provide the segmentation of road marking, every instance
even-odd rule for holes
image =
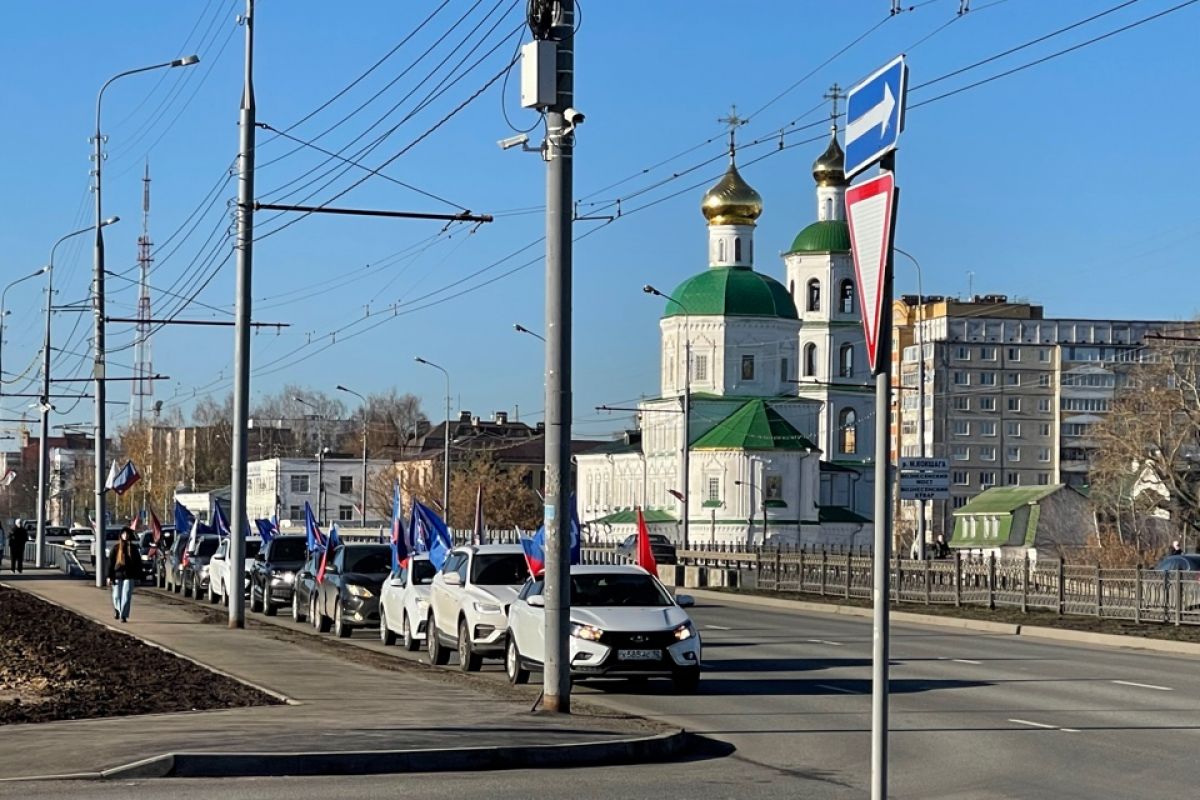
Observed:
[[[981,665],[982,662],[976,660],[966,659],[950,659],[958,663],[961,663],[975,665]]]
[[[718,625],[710,624],[706,624],[706,628],[723,631],[730,631],[731,629],[730,627]]]
[[[847,694],[852,694],[856,695],[860,693],[856,690],[825,684],[816,684],[817,688],[820,688],[842,693]]]
[[[1061,727],[1054,725],[1019,719],[1011,718],[1009,722],[1033,727],[1041,729],[1056,730],[1064,732],[1077,733],[1081,731],[1078,729]]]
[[[1140,688],[1144,688],[1161,691],[1174,691],[1171,687],[1120,680],[1113,680],[1112,683],[1122,685]]]
[[[817,639],[807,639],[806,642],[810,643],[814,643],[826,645],[831,646],[842,646],[842,643],[834,641]]]

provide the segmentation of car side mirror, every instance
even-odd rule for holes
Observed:
[[[462,586],[462,577],[456,572],[450,572],[443,575],[445,584],[449,586]]]
[[[679,607],[684,608],[694,607],[695,603],[695,600],[693,596],[685,594],[676,595],[676,603]]]
[[[215,554],[209,559],[212,561],[216,561],[223,560],[224,556],[220,554]]]
[[[405,584],[403,580],[399,578],[393,578],[389,583],[390,586],[396,588],[403,588]]]
[[[544,608],[545,604],[545,600],[543,595],[533,595],[528,597],[526,601],[529,606],[537,608]]]

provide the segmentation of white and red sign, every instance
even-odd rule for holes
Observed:
[[[888,172],[866,182],[850,187],[846,193],[846,208],[868,359],[872,372],[878,372],[878,360],[881,355],[877,350],[884,301],[890,300],[884,296],[894,224],[894,207],[896,190],[894,175]]]

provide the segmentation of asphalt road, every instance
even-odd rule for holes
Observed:
[[[898,798],[1171,798],[1192,796],[1200,782],[1200,699],[1197,659],[920,626],[896,625],[892,633],[891,794]],[[704,640],[705,672],[698,695],[674,695],[667,682],[600,682],[576,687],[580,698],[674,723],[734,746],[733,754],[712,753],[680,764],[578,770],[554,774],[555,796],[610,798],[675,796],[742,799],[755,797],[858,798],[867,796],[870,750],[870,620],[774,610],[733,603],[709,603],[693,609]],[[369,799],[404,786],[406,795],[431,798],[473,796],[525,798],[547,791],[544,772],[517,772],[340,779],[225,781],[220,794],[229,798],[280,798],[323,794],[322,785]],[[136,795],[177,799],[202,796],[201,782],[173,780],[139,784]],[[22,797],[79,797],[79,785],[23,785]],[[360,630],[350,644],[382,650],[374,633]],[[88,787],[87,797],[120,797],[117,787]],[[486,677],[504,679],[498,663],[488,663]]]

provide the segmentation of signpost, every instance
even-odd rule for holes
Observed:
[[[921,500],[948,499],[950,495],[949,463],[947,459],[933,458],[913,458],[905,457],[900,459],[899,494],[901,500]]]
[[[907,85],[907,67],[902,54],[850,90],[847,97],[845,174],[851,178],[877,162],[882,162],[879,176],[846,190],[846,207],[869,362],[876,376],[874,514],[871,793],[872,800],[887,800],[889,611],[891,505],[889,501],[889,437],[890,433],[892,261],[897,191],[894,173],[894,153],[903,127]]]

